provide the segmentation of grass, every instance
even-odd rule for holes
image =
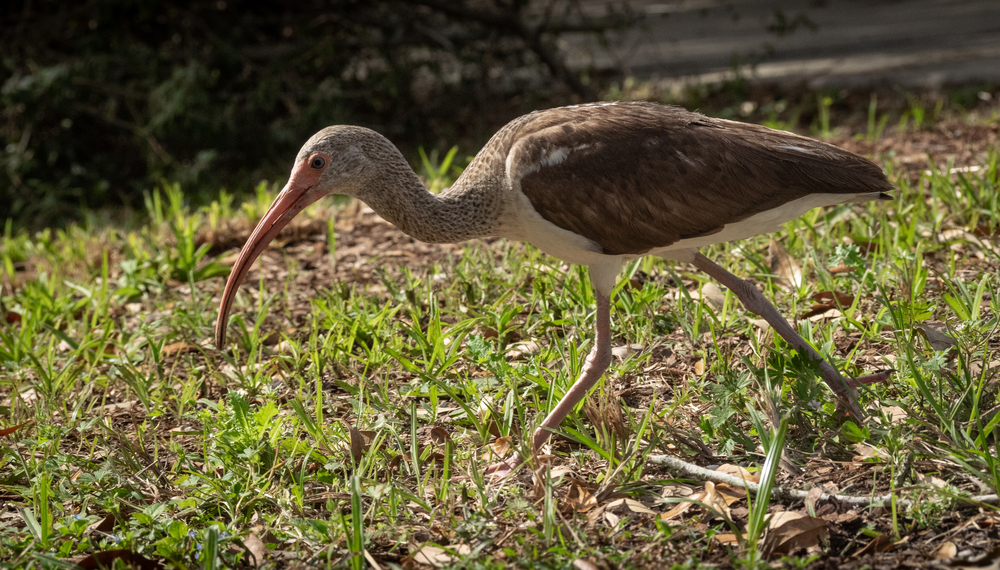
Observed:
[[[815,209],[777,234],[711,247],[704,253],[761,286],[787,315],[805,313],[824,290],[843,296],[798,327],[823,355],[853,375],[894,367],[892,382],[863,390],[863,404],[875,414],[865,426],[836,421],[833,402],[809,363],[754,324],[729,292],[718,305],[697,295],[706,278],[689,268],[647,259],[633,264],[613,298],[615,345],[643,345],[619,358],[590,399],[598,413],[582,409],[565,420],[551,455],[533,458],[525,477],[497,485],[482,474],[503,448],[518,447],[578,374],[592,341],[593,297],[585,271],[557,263],[525,245],[494,242],[442,247],[414,244],[351,205],[321,204],[311,207],[253,272],[237,298],[228,350],[216,350],[210,339],[228,257],[273,197],[274,187],[260,185],[256,199],[235,208],[229,195],[195,212],[185,206],[179,187],[166,185],[147,196],[148,226],[129,232],[75,226],[29,235],[8,230],[3,237],[0,309],[0,568],[48,568],[114,548],[183,569],[251,565],[258,556],[277,566],[384,567],[570,567],[574,562],[617,566],[806,566],[816,558],[804,548],[781,553],[765,530],[779,500],[764,497],[667,519],[660,516],[701,483],[682,483],[647,457],[664,452],[701,465],[738,464],[784,487],[830,485],[840,493],[865,497],[893,493],[887,508],[864,508],[855,524],[828,521],[819,547],[826,557],[847,557],[881,535],[891,542],[931,540],[924,531],[997,511],[970,498],[1000,489],[998,405],[1000,176],[995,148],[964,171],[933,156],[917,170],[880,155],[898,188],[894,202]],[[772,237],[804,267],[802,284],[785,288],[765,257]],[[442,189],[461,171],[453,150],[439,163],[435,154],[421,156],[428,185]],[[864,140],[879,139],[887,125],[872,98]],[[782,442],[790,461],[808,467],[810,476],[775,473]],[[916,129],[929,119],[914,106],[900,122]],[[830,134],[829,114],[823,113],[816,134]],[[717,537],[732,532],[739,538],[731,545]]]

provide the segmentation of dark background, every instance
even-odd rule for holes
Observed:
[[[536,108],[622,95],[677,101],[703,111],[732,116],[745,98],[800,97],[795,117],[808,125],[817,101],[811,89],[851,84],[866,89],[879,82],[897,88],[908,72],[918,74],[916,89],[939,89],[945,82],[982,81],[977,72],[1000,68],[1000,34],[1000,3],[977,0],[815,1],[723,0],[350,0],[163,2],[148,0],[89,0],[73,3],[44,0],[0,2],[0,143],[4,165],[0,178],[0,220],[28,230],[80,220],[87,209],[141,208],[143,193],[163,181],[179,181],[193,204],[210,201],[222,187],[241,195],[261,180],[283,180],[298,146],[320,127],[338,123],[362,124],[385,134],[411,158],[419,147],[444,150],[457,143],[469,154],[505,121]],[[651,91],[627,94],[629,76],[646,79]],[[834,109],[868,97],[838,97],[834,90]],[[764,93],[747,76],[775,84]],[[970,105],[984,88],[978,83],[967,93]],[[696,84],[677,78],[695,76]]]

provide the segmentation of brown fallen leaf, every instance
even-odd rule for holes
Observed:
[[[456,545],[447,549],[437,546],[428,544],[423,546],[418,550],[412,554],[412,558],[418,563],[432,566],[440,568],[454,564],[459,561],[459,556],[465,556],[471,553],[471,546],[463,544]]]
[[[850,307],[854,302],[855,296],[850,294],[833,291],[820,291],[810,296],[809,298],[820,304],[830,304],[835,306]]]
[[[724,464],[716,469],[716,472],[733,476],[741,479],[745,481],[757,483],[761,480],[759,474],[753,474],[746,469],[740,466],[732,464]]]
[[[734,534],[730,533],[720,533],[712,536],[714,540],[724,545],[733,546],[738,546],[740,543],[740,537]]]
[[[889,552],[895,545],[892,539],[886,535],[880,535],[873,539],[865,546],[856,552],[853,556],[857,557],[868,554]]]
[[[196,345],[182,341],[169,344],[163,347],[161,354],[169,356],[172,355],[178,355],[191,352],[195,352],[200,348]]]
[[[565,509],[578,512],[585,513],[597,506],[597,501],[595,496],[590,488],[578,480],[571,480],[571,485],[566,498],[562,503]]]
[[[696,504],[692,501],[698,501],[707,505],[720,513],[727,518],[731,518],[731,513],[726,496],[721,493],[717,490],[717,485],[712,482],[706,482],[703,490],[695,493],[686,498],[683,502],[678,503],[677,506],[666,512],[660,514],[661,520],[669,520],[678,516],[686,511]]]
[[[588,560],[584,559],[575,559],[572,566],[578,570],[602,570],[599,566],[592,562]]]
[[[823,487],[816,486],[808,491],[804,501],[808,512],[815,514],[815,506],[817,501],[819,501],[824,491]]]
[[[244,545],[253,556],[252,566],[258,567],[262,565],[264,558],[270,551],[265,544],[257,534],[252,533],[242,541]]]
[[[860,462],[873,459],[882,460],[886,460],[890,457],[887,451],[881,448],[874,447],[861,443],[853,444],[853,448],[856,454],[853,458],[853,462]]]
[[[725,294],[715,283],[708,281],[700,288],[700,298],[708,301],[717,308],[723,307],[725,300]]]
[[[991,231],[987,223],[980,222],[972,231],[973,235],[980,238],[995,238],[1000,237],[1000,224],[997,224]]]
[[[854,244],[858,246],[861,255],[866,257],[872,252],[879,252],[881,246],[879,242],[864,240],[854,239]]]
[[[607,506],[607,510],[626,516],[637,514],[657,515],[658,514],[641,503],[629,498],[622,498],[611,502]]]
[[[353,464],[357,465],[363,459],[366,446],[364,437],[358,429],[342,418],[340,421],[348,432],[349,436],[350,452]]]
[[[765,538],[765,548],[770,552],[777,554],[787,554],[794,550],[801,549],[808,549],[818,547],[821,539],[825,539],[828,535],[827,522],[823,519],[792,511],[783,511],[773,515],[769,521],[767,534]]]
[[[433,426],[430,431],[430,437],[433,442],[439,444],[443,444],[451,440],[451,435],[443,427],[439,426]]]
[[[746,498],[746,490],[744,489],[734,487],[724,483],[715,484],[715,490],[727,506],[730,506],[735,503]]]
[[[802,271],[800,267],[781,244],[772,239],[769,245],[769,261],[772,274],[776,275],[775,284],[779,287],[786,291],[798,290],[802,282]]]
[[[29,422],[24,422],[15,426],[9,427],[11,428],[0,429],[0,436],[4,436],[9,435],[15,432],[20,428],[34,424],[34,421],[27,421]]]
[[[103,516],[105,517],[87,527],[87,532],[101,532],[105,534],[108,534],[115,529],[115,521],[116,521],[114,513],[109,513]]]
[[[934,552],[933,557],[938,560],[953,558],[957,555],[957,546],[952,541],[947,541],[938,547],[938,549]]]
[[[914,475],[917,482],[933,486],[939,488],[945,488],[949,485],[945,481],[937,477],[930,475],[926,475],[919,472],[915,472]]]
[[[967,559],[953,559],[940,563],[940,567],[949,568],[960,570],[1000,570],[1000,546],[994,546],[991,551],[979,556],[972,557]]]
[[[812,309],[799,316],[800,320],[807,319],[813,322],[819,322],[825,319],[835,319],[843,316],[843,314],[837,307],[830,305],[815,305]]]
[[[22,318],[20,314],[12,311],[6,311],[5,320],[7,324],[20,324]]]
[[[539,353],[541,350],[541,346],[538,342],[531,340],[527,340],[514,343],[508,347],[505,357],[509,359],[516,359],[533,355]]]
[[[120,562],[121,566],[126,567],[135,568],[141,570],[158,570],[162,568],[161,563],[150,559],[126,549],[118,549],[99,552],[91,554],[75,562],[76,566],[84,570],[95,570],[99,568],[110,568],[116,566],[116,562]]]
[[[513,448],[510,435],[505,437],[499,437],[494,441],[487,445],[498,457],[502,458],[507,456]]]
[[[845,265],[843,264],[827,268],[829,272],[834,275],[853,272],[855,269],[854,267]]]

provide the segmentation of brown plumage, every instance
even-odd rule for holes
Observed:
[[[824,143],[764,127],[710,118],[678,108],[647,103],[600,103],[539,111],[520,117],[496,133],[451,188],[436,196],[428,193],[396,148],[382,136],[361,127],[335,126],[318,131],[299,151],[288,183],[245,244],[226,285],[216,326],[217,346],[224,345],[228,315],[236,291],[254,260],[289,220],[308,204],[331,192],[358,197],[407,234],[426,242],[454,242],[491,235],[529,242],[562,260],[589,266],[597,301],[597,338],[581,376],[536,430],[533,442],[537,449],[598,380],[610,362],[610,294],[624,262],[647,254],[690,262],[730,288],[750,311],[764,317],[791,345],[819,361],[822,377],[851,415],[863,420],[854,389],[857,384],[887,379],[887,374],[847,380],[803,340],[752,285],[740,280],[697,252],[699,247],[768,231],[816,206],[890,198],[885,192],[893,189],[881,169],[868,160]],[[494,473],[506,473],[517,463],[494,465]]]
[[[538,164],[547,149],[581,147],[559,163],[523,176],[520,188],[543,218],[561,227],[599,243],[606,254],[635,254],[718,231],[726,223],[736,222],[810,194],[864,194],[892,190],[881,169],[867,159],[818,141],[761,126],[710,118],[680,109],[645,103],[598,107],[585,114],[571,112],[533,114],[509,133],[516,142],[512,151],[515,160]],[[588,208],[566,208],[567,200],[586,201]]]

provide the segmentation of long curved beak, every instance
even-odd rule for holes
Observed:
[[[225,344],[229,314],[236,293],[253,263],[287,224],[306,207],[324,195],[315,185],[307,185],[295,184],[296,178],[294,174],[259,222],[241,250],[228,278],[220,304],[215,330],[216,347],[221,349]]]

